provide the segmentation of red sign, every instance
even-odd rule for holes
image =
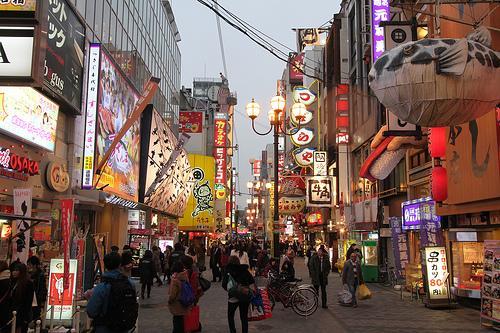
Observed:
[[[4,176],[10,178],[18,180],[27,181],[29,176],[39,175],[39,162],[31,160],[27,157],[20,156],[10,151],[10,149],[0,147],[0,176]]]
[[[63,278],[63,289],[66,290],[70,287],[69,274],[70,257],[71,235],[73,217],[74,205],[74,199],[64,199],[60,200],[61,206],[61,224],[63,243],[64,265]]]
[[[339,144],[348,144],[349,142],[349,134],[344,132],[340,132],[336,134],[336,143]]]
[[[187,111],[179,111],[179,117],[180,133],[202,133],[203,127],[203,112],[193,111],[195,112]]]
[[[304,58],[304,53],[299,53],[301,54],[296,54],[291,56],[289,62],[290,60],[289,67],[289,79],[290,83],[298,84],[302,84],[303,80]]]
[[[69,274],[68,270],[68,277],[63,276],[66,274],[54,273],[50,274],[50,286],[49,295],[50,305],[71,306],[73,302],[73,296],[74,274]],[[61,279],[63,279],[63,285],[67,283],[68,287],[62,290],[59,288]]]
[[[227,182],[227,151],[226,147],[227,137],[227,121],[225,118],[225,114],[221,113],[216,113],[216,117],[214,129],[214,156],[216,164],[216,170],[214,186],[217,199],[222,199],[226,197],[225,191],[225,187]]]
[[[254,160],[254,161],[252,165],[252,173],[254,177],[260,177],[261,171],[261,167],[262,161],[260,160]]]

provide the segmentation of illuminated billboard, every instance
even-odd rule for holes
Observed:
[[[54,151],[56,138],[56,131],[59,108],[58,104],[55,103],[33,88],[27,87],[14,87],[0,86],[0,131],[33,145],[46,149],[50,151]]]

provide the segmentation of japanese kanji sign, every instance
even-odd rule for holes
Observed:
[[[297,146],[301,146],[308,145],[313,140],[314,136],[314,132],[312,128],[306,127],[304,127],[299,129],[291,136],[291,140],[293,144]]]
[[[97,118],[97,108],[98,102],[97,98],[99,81],[98,81],[100,62],[100,44],[91,44],[89,53],[88,76],[86,106],[86,120],[84,144],[83,176],[82,183],[82,189],[91,189],[93,185],[94,169],[95,159],[96,124]]]
[[[303,80],[303,71],[302,73],[304,66],[304,53],[299,53],[301,54],[290,54],[289,59],[290,57],[289,72],[289,80],[291,83],[302,84]]]
[[[327,152],[325,151],[317,151],[313,153],[313,158],[314,160],[313,165],[314,175],[317,176],[327,176],[328,168],[328,163]]]
[[[216,113],[215,117],[214,130],[214,156],[216,164],[215,183],[215,189],[216,199],[223,199],[226,197],[225,186],[227,182],[227,149],[226,145],[227,139],[227,122],[226,115],[222,113]]]
[[[317,176],[307,179],[307,192],[306,190],[307,206],[310,207],[331,207],[333,203],[333,177]]]
[[[45,85],[67,101],[75,109],[80,110],[81,106],[81,102],[83,75],[83,65],[85,41],[85,27],[68,4],[66,0],[50,0],[48,3],[48,26],[47,37],[48,35],[47,49],[45,61],[44,80]]]
[[[380,26],[381,22],[390,20],[390,13],[389,0],[372,0],[372,48],[373,62],[375,62],[382,54],[385,50],[385,43],[384,28]]]
[[[427,288],[429,296],[429,299],[448,299],[448,294],[449,292],[447,278],[449,277],[447,260],[445,247],[425,247],[425,257]]]
[[[312,165],[313,163],[313,154],[316,148],[312,148],[306,147],[305,148],[301,148],[295,149],[292,153],[297,164],[302,167],[307,167]]]

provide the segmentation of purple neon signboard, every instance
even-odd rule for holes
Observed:
[[[407,201],[402,203],[402,230],[416,230],[420,229],[422,222],[430,222],[434,224],[439,228],[440,226],[440,217],[435,214],[435,202],[429,197],[425,198],[411,201]]]
[[[372,0],[372,24],[371,28],[372,34],[372,52],[373,62],[375,62],[382,54],[385,50],[384,28],[380,26],[380,22],[387,21],[390,19],[390,11],[389,0]]]

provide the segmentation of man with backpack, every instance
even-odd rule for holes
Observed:
[[[118,253],[112,252],[104,256],[104,261],[105,271],[102,276],[101,280],[102,282],[95,287],[87,306],[87,313],[89,317],[93,319],[93,323],[96,333],[127,333],[132,331],[135,327],[138,314],[138,306],[135,288],[131,281],[120,270],[121,258]]]

